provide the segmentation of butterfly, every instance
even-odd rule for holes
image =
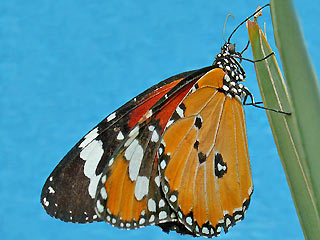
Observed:
[[[243,219],[249,205],[253,189],[248,150],[243,104],[249,96],[254,104],[252,96],[248,89],[241,83],[246,77],[245,72],[238,60],[242,58],[240,53],[235,51],[235,45],[229,42],[233,32],[220,50],[211,66],[175,75],[155,85],[132,99],[108,116],[81,139],[61,161],[47,179],[41,194],[41,203],[48,214],[65,222],[86,223],[104,221],[116,227],[124,229],[134,229],[149,225],[156,225],[166,232],[173,230],[182,234],[210,237],[218,236],[222,230],[226,232],[239,221]]]

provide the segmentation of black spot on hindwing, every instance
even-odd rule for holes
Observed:
[[[200,164],[201,164],[206,161],[207,156],[202,152],[199,152],[198,155],[198,159]]]
[[[199,141],[197,139],[194,144],[194,147],[197,151],[199,146]]]
[[[219,178],[223,177],[223,175],[227,173],[227,165],[223,160],[223,159],[222,155],[218,152],[215,154],[214,165],[215,176]]]
[[[194,124],[196,128],[200,129],[202,126],[202,119],[200,117],[196,117],[195,122]]]

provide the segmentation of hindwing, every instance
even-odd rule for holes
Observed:
[[[222,229],[226,232],[238,221],[243,219],[244,214],[248,207],[253,188],[252,184],[243,108],[239,100],[230,96],[222,91],[223,83],[226,74],[220,67],[210,71],[198,81],[196,91],[190,91],[176,109],[177,114],[172,116],[167,125],[158,150],[159,160],[159,168],[162,190],[169,204],[175,211],[179,221],[191,232],[199,236],[211,237],[219,235]]]

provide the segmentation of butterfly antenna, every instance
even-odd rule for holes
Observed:
[[[264,5],[264,6],[260,8],[251,15],[248,17],[236,27],[230,35],[227,42],[230,43],[231,38],[235,32],[236,32],[239,27],[252,17],[254,16],[264,8],[268,6],[270,6],[270,4],[268,4]]]
[[[224,42],[226,42],[225,37],[225,32],[226,24],[228,20],[228,18],[231,16],[234,20],[234,16],[232,14],[228,14],[225,21],[223,29],[223,38]]]
[[[243,54],[248,48],[250,44],[250,43],[249,39],[246,46],[240,53],[240,56],[244,55]]]

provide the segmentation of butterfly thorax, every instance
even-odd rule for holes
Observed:
[[[243,99],[246,94],[247,89],[240,82],[244,81],[246,76],[244,71],[241,65],[236,58],[241,59],[241,53],[235,51],[235,44],[225,43],[221,49],[220,53],[216,55],[213,65],[218,67],[222,69],[226,74],[223,80],[223,87],[219,90],[224,92],[230,97],[234,97],[240,101]]]

